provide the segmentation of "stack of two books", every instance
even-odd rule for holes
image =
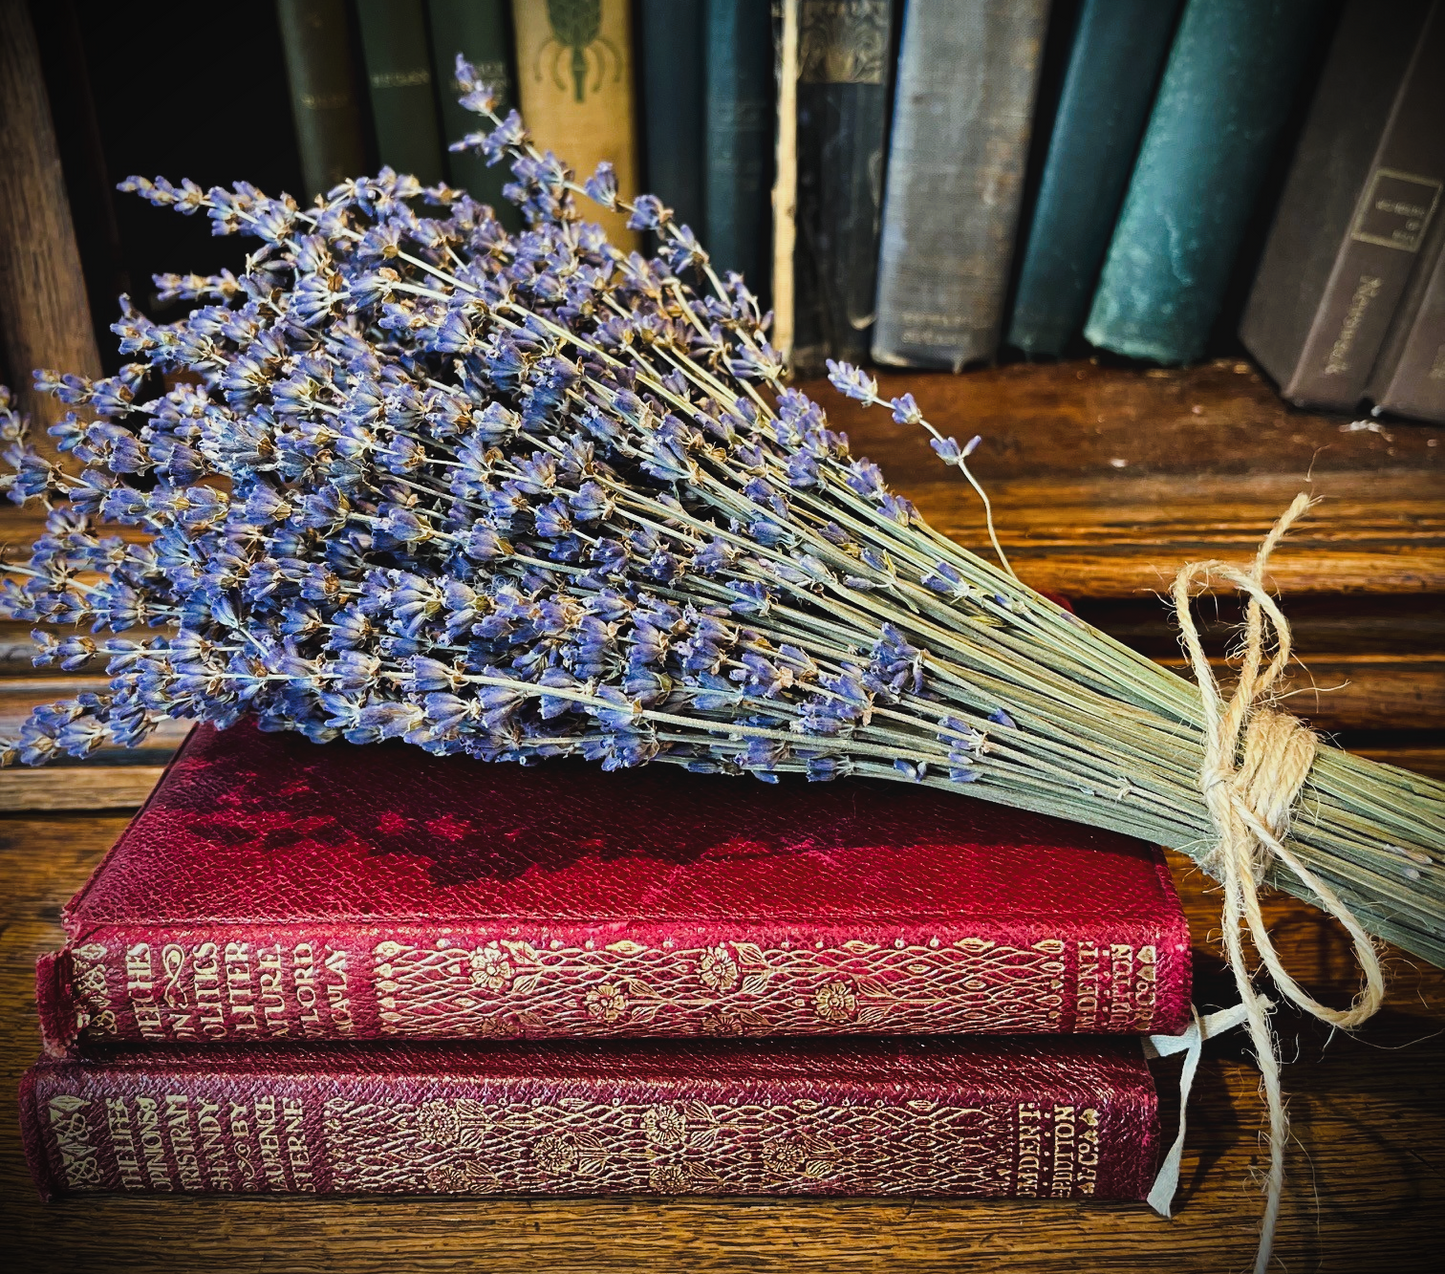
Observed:
[[[1188,929],[1159,852],[1140,842],[900,784],[743,784],[656,767],[611,776],[567,761],[529,769],[429,756],[401,745],[325,747],[243,726],[196,730],[147,804],[66,912],[68,945],[39,966],[38,998],[47,1053],[22,1081],[22,1124],[34,1177],[45,1196],[74,1192],[864,1194],[1143,1198],[1156,1167],[1156,1098],[1137,1035],[1182,1031],[1189,1017],[1190,957]]]

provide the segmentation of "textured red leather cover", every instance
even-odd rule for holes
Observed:
[[[309,1049],[164,1046],[118,1052],[101,1061],[46,1060],[27,1073],[21,1091],[21,1120],[34,1179],[45,1197],[85,1191],[322,1193],[727,1194],[893,1194],[1138,1199],[1146,1194],[1156,1158],[1156,1096],[1136,1040],[913,1038],[894,1039],[514,1042],[502,1045],[319,1045]]]
[[[41,967],[36,993],[52,1050],[83,1040],[152,1042],[699,1034],[1179,1032],[1188,1022],[1190,955],[1188,928],[1159,850],[1133,839],[904,784],[783,782],[774,786],[653,766],[614,775],[563,760],[532,768],[429,756],[405,745],[316,745],[295,734],[264,734],[243,723],[225,732],[197,729],[153,794],[65,913],[68,947]]]

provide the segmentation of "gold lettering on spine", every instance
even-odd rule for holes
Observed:
[[[159,1104],[153,1097],[137,1097],[134,1102],[139,1140],[146,1175],[151,1188],[158,1191],[172,1191],[174,1187],[166,1157],[166,1147],[162,1136]]]
[[[194,996],[198,1012],[200,1030],[206,1037],[214,1039],[224,1038],[228,1033],[225,1015],[219,945],[212,942],[203,942],[194,949],[192,961]]]
[[[249,1107],[232,1100],[229,1104],[227,1119],[231,1137],[231,1145],[236,1158],[239,1173],[242,1179],[240,1189],[247,1189],[259,1184],[262,1174],[256,1162],[251,1140],[251,1125],[247,1118]]]
[[[161,961],[164,980],[162,999],[167,1009],[165,1016],[168,1037],[181,1042],[195,1042],[198,1038],[196,1015],[193,1004],[188,997],[183,979],[190,954],[186,947],[177,943],[168,943],[162,948]]]
[[[201,1192],[207,1185],[191,1126],[190,1098],[182,1094],[169,1094],[165,1100],[165,1124],[182,1189],[193,1192]]]
[[[328,948],[325,958],[325,969],[337,980],[326,984],[327,1000],[333,1033],[345,1037],[354,1035],[355,1027],[350,1008],[347,957],[346,950]]]
[[[1112,944],[1109,949],[1110,963],[1110,980],[1108,1026],[1109,1031],[1126,1031],[1133,1028],[1135,1015],[1132,992],[1132,979],[1134,964],[1134,948],[1128,944]]]
[[[1072,1196],[1075,1184],[1077,1127],[1075,1106],[1070,1105],[1054,1105],[1052,1126],[1053,1158],[1049,1195],[1054,1198],[1067,1198]]]
[[[1042,1167],[1042,1113],[1037,1103],[1023,1102],[1018,1105],[1018,1153],[1015,1175],[1015,1194],[1019,1197],[1039,1197],[1041,1191]]]
[[[315,1192],[317,1188],[312,1168],[312,1159],[305,1133],[305,1109],[301,1099],[294,1097],[283,1097],[281,1101],[281,1116],[284,1126],[286,1157],[290,1167],[293,1189],[299,1192]]]
[[[91,1140],[89,1120],[86,1112],[90,1102],[74,1095],[58,1095],[48,1099],[47,1108],[51,1130],[55,1135],[66,1182],[71,1189],[101,1189],[101,1175],[98,1154]]]
[[[271,1038],[283,1038],[289,1035],[289,1026],[286,1020],[286,1000],[284,988],[284,974],[281,948],[278,943],[275,947],[259,949],[257,953],[259,970],[260,1005],[266,1035]]]
[[[1137,954],[1137,966],[1134,977],[1133,991],[1136,1011],[1135,1018],[1135,1029],[1142,1031],[1147,1030],[1154,1018],[1157,994],[1157,950],[1152,944],[1140,948]]]
[[[145,1179],[141,1169],[139,1153],[126,1100],[119,1097],[106,1098],[107,1129],[112,1150],[116,1160],[121,1189],[132,1191],[139,1191],[145,1189]]]
[[[155,995],[150,946],[142,941],[127,948],[125,960],[126,991],[139,1034],[146,1040],[165,1039],[160,1009],[155,999]]]
[[[253,1110],[257,1131],[257,1141],[260,1148],[266,1179],[272,1189],[284,1193],[287,1189],[285,1168],[281,1153],[281,1147],[276,1099],[271,1094],[255,1098]]]
[[[222,1191],[234,1190],[234,1184],[226,1151],[225,1127],[221,1120],[221,1103],[201,1098],[196,1122],[200,1140],[200,1153],[204,1162],[208,1165],[212,1188]]]
[[[1077,989],[1075,1030],[1079,1033],[1089,1033],[1097,1030],[1100,1006],[1099,987],[1099,953],[1097,947],[1088,943],[1080,943],[1078,948],[1076,985]]]
[[[1353,293],[1339,332],[1332,346],[1324,368],[1324,376],[1339,375],[1351,369],[1350,357],[1366,312],[1371,303],[1383,288],[1382,280],[1379,276],[1361,275]]]
[[[224,951],[226,1006],[230,1019],[230,1030],[239,1034],[255,1034],[258,1030],[250,944],[242,942],[226,943]]]
[[[1076,1176],[1078,1193],[1088,1196],[1094,1194],[1096,1189],[1099,1157],[1099,1114],[1096,1108],[1084,1108],[1079,1113],[1079,1122],[1083,1125],[1078,1134],[1076,1152]]]

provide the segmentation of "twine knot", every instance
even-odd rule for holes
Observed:
[[[1284,998],[1331,1026],[1352,1029],[1374,1015],[1384,999],[1384,978],[1373,942],[1340,898],[1300,860],[1288,843],[1289,824],[1318,747],[1318,737],[1298,719],[1273,707],[1270,694],[1291,658],[1292,636],[1287,619],[1263,583],[1269,556],[1291,526],[1312,504],[1300,493],[1264,539],[1249,573],[1222,561],[1193,562],[1181,568],[1173,583],[1172,595],[1184,645],[1197,681],[1203,706],[1205,757],[1200,776],[1201,789],[1218,838],[1202,865],[1223,885],[1223,938],[1260,1068],[1269,1117],[1270,1165],[1266,1208],[1255,1266],[1256,1274],[1266,1271],[1282,1198],[1288,1122],[1283,1103],[1275,1036],[1267,1018],[1268,1002],[1256,991],[1243,949],[1241,920],[1247,925],[1254,947]],[[1348,1010],[1336,1010],[1312,998],[1281,965],[1260,911],[1258,888],[1268,874],[1289,870],[1349,933],[1365,983]],[[1207,658],[1190,607],[1192,584],[1218,576],[1248,597],[1242,664],[1234,694],[1226,701]],[[1274,653],[1266,664],[1266,621],[1274,639]]]

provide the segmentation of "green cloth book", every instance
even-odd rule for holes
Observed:
[[[344,0],[278,0],[277,13],[307,197],[323,193],[347,178],[356,176],[368,169],[362,114],[355,87]]]
[[[1025,249],[1006,343],[1032,355],[1061,356],[1070,340],[1080,333],[1130,176],[1175,25],[1179,0],[1085,0],[1079,13]]]
[[[1170,365],[1200,358],[1224,295],[1233,262],[1282,128],[1290,112],[1307,58],[1335,8],[1328,0],[1188,0],[1094,296],[1084,335],[1093,345],[1128,356]]]
[[[517,105],[509,0],[427,0],[434,72],[444,144],[449,144],[485,126],[484,120],[460,106],[461,89],[455,78],[455,58],[460,53],[499,94],[498,114],[503,116]],[[451,184],[465,189],[477,200],[492,207],[500,222],[511,231],[522,228],[520,211],[502,196],[502,187],[513,178],[509,168],[504,162],[489,167],[482,156],[472,153],[448,152],[445,157],[447,177]]]
[[[428,186],[441,182],[445,174],[424,0],[357,0],[357,9],[380,162],[399,172],[411,174]]]

